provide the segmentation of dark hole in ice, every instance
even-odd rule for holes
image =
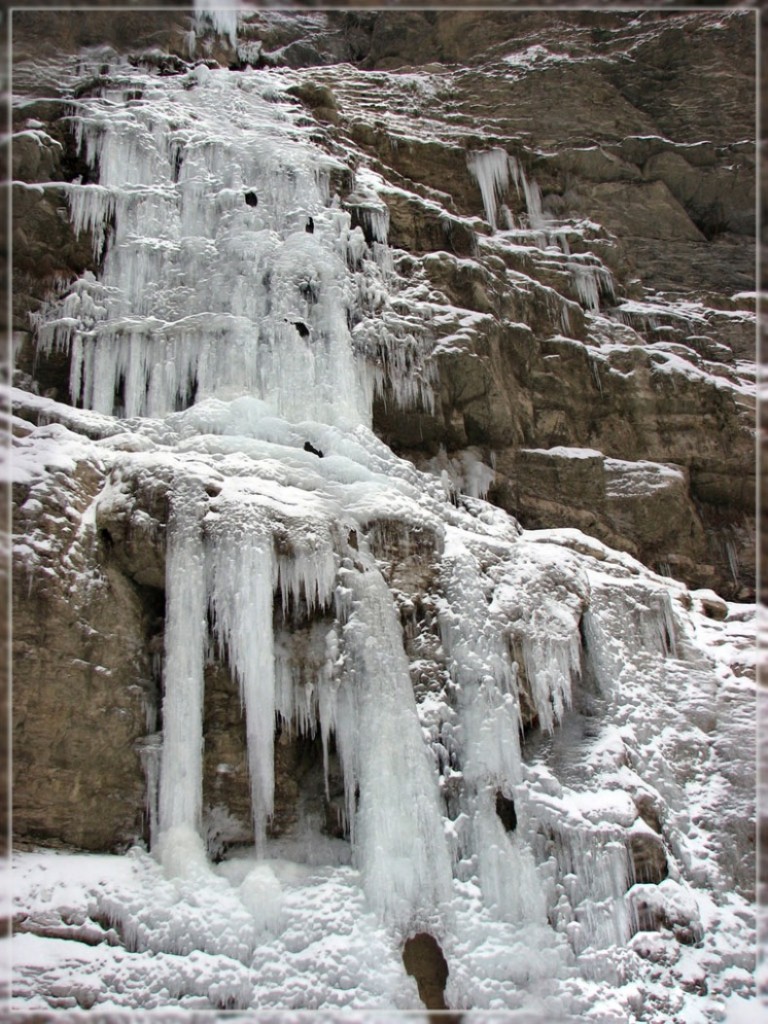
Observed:
[[[407,939],[403,947],[403,962],[407,973],[415,978],[420,998],[428,1010],[448,1010],[444,997],[445,987],[449,972],[446,960],[439,945],[433,936],[422,931]]]
[[[199,385],[196,376],[188,385],[186,391],[181,390],[176,393],[174,404],[174,411],[179,412],[184,410],[195,404]]]
[[[305,231],[310,234],[314,232],[314,221],[312,216],[309,216],[308,220],[305,226]]]
[[[314,448],[310,442],[306,441],[303,447],[304,451],[314,454],[320,458],[324,457],[323,456],[323,452],[321,450]]]
[[[177,183],[179,180],[181,168],[183,161],[183,154],[180,147],[174,147],[172,154],[172,180]]]
[[[294,321],[294,325],[297,331],[302,338],[308,337],[310,332],[308,326],[301,321]]]
[[[319,298],[319,286],[317,282],[309,280],[300,284],[298,290],[305,300],[311,304],[316,304]]]
[[[495,808],[497,815],[501,821],[506,831],[514,831],[517,826],[517,817],[513,800],[505,796],[501,791],[497,791]]]
[[[255,191],[250,190],[245,193],[244,197],[246,204],[250,207],[256,207],[258,204],[258,197]]]
[[[120,417],[125,415],[125,393],[126,381],[125,376],[121,374],[118,379],[115,388],[113,399],[114,416]]]
[[[105,528],[99,529],[99,537],[107,551],[109,551],[113,548],[114,542],[111,534],[109,530]]]

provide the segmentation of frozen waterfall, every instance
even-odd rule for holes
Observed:
[[[375,294],[385,295],[382,271],[333,189],[333,177],[345,171],[339,160],[313,144],[297,103],[290,104],[273,75],[251,71],[241,75],[213,72],[202,64],[181,79],[148,80],[146,98],[112,109],[109,98],[79,101],[71,120],[86,162],[98,176],[98,184],[56,185],[66,191],[76,231],[89,230],[104,265],[97,284],[87,276],[41,321],[41,346],[71,349],[71,395],[84,407],[125,416],[160,416],[208,397],[230,398],[246,393],[264,399],[278,416],[344,424],[369,423],[372,395],[389,368],[398,376],[398,358],[386,362],[385,372],[356,353],[364,341],[365,306]],[[390,323],[379,347],[396,352],[400,338]],[[311,215],[316,230],[304,230]]]
[[[723,894],[733,882],[727,868],[700,863],[700,849],[721,849],[705,792],[708,777],[728,769],[706,723],[727,718],[736,684],[702,639],[706,619],[688,589],[575,530],[524,531],[510,515],[484,501],[494,474],[471,448],[451,466],[444,451],[422,473],[372,433],[373,400],[379,395],[409,411],[432,409],[440,396],[429,332],[443,313],[431,285],[416,281],[420,305],[408,306],[388,245],[387,193],[378,171],[322,135],[289,90],[300,74],[286,69],[229,71],[203,63],[168,78],[117,62],[112,84],[73,103],[70,124],[94,181],[44,185],[66,192],[74,230],[89,233],[99,262],[36,316],[40,348],[69,353],[72,408],[58,414],[106,479],[90,517],[109,511],[150,534],[149,493],[165,558],[164,655],[158,707],[162,738],[154,849],[132,851],[131,868],[100,889],[87,913],[110,924],[159,970],[176,971],[174,956],[190,957],[178,989],[193,1007],[313,1009],[419,1007],[415,983],[402,969],[402,943],[423,931],[438,940],[450,975],[445,991],[453,1008],[497,1011],[533,1007],[543,1021],[582,1012],[602,983],[621,989],[621,1012],[642,1000],[624,979],[630,945],[650,920],[659,933],[700,936],[703,920],[723,911],[698,886],[704,878]],[[497,245],[524,248],[551,262],[586,311],[596,311],[613,284],[596,257],[569,253],[521,161],[496,148],[467,157]],[[220,749],[205,748],[213,684],[229,725]],[[511,187],[522,193],[523,226],[505,225],[501,200]],[[250,790],[243,810],[235,783],[242,773]],[[194,966],[216,980],[204,987]]]

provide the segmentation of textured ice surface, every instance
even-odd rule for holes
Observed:
[[[41,318],[40,345],[71,348],[71,392],[87,408],[130,416],[162,414],[208,396],[258,395],[282,416],[351,423],[368,421],[373,390],[390,379],[397,397],[429,397],[429,387],[419,364],[418,341],[397,316],[385,317],[389,296],[377,258],[377,242],[386,240],[386,210],[361,173],[360,187],[374,240],[371,250],[338,203],[330,179],[343,165],[311,141],[311,127],[284,91],[292,83],[290,74],[251,71],[239,74],[199,67],[183,77],[163,80],[131,70],[133,85],[145,89],[144,100],[117,108],[111,95],[80,101],[72,120],[87,162],[99,172],[99,184],[50,185],[67,191],[75,230],[91,230],[96,252],[105,256],[98,284],[87,276]],[[375,338],[366,326],[373,316],[386,325]],[[309,215],[315,219],[314,233],[304,231]],[[246,205],[245,194],[256,194],[257,206]]]

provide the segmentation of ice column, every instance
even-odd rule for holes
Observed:
[[[462,767],[465,783],[464,808],[469,817],[471,834],[469,847],[477,853],[478,873],[485,903],[501,918],[519,923],[545,923],[546,903],[531,851],[523,838],[507,835],[495,811],[495,797],[498,790],[511,798],[514,786],[521,781],[520,714],[516,678],[500,623],[491,616],[482,574],[476,558],[455,530],[448,529],[441,569],[445,602],[440,615],[440,627],[452,677],[457,687],[460,719],[463,737]]]
[[[246,528],[237,518],[217,516],[223,522],[213,535],[209,559],[211,605],[214,617],[214,631],[221,645],[226,649],[230,666],[240,688],[241,700],[245,710],[248,759],[255,838],[257,853],[263,854],[268,820],[274,809],[275,665],[273,623],[273,593],[275,568],[271,535]]]
[[[359,805],[354,836],[357,861],[362,871],[367,898],[383,917],[402,930],[434,920],[451,891],[451,863],[443,833],[437,782],[421,732],[399,622],[389,589],[372,560],[363,571],[347,570],[342,574],[350,613],[342,634],[348,662],[348,674],[338,691],[332,712],[347,788],[354,802],[355,787],[359,785]]]
[[[166,578],[167,592],[163,716],[163,745],[159,794],[159,826],[161,834],[180,829],[198,831],[201,819],[203,731],[202,727],[204,650],[207,636],[205,567],[202,534],[202,520],[206,507],[205,494],[199,481],[179,478],[171,491]]]
[[[460,715],[464,734],[463,755],[463,773],[468,786],[475,789],[488,784],[511,786],[521,780],[520,719],[516,677],[499,625],[491,619],[477,559],[458,536],[458,531],[448,528],[445,553],[441,563],[442,588],[446,598],[440,617],[440,627],[452,677],[458,687]]]

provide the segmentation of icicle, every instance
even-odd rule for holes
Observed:
[[[362,206],[357,208],[357,213],[362,223],[365,237],[371,238],[373,244],[387,244],[389,225],[389,210],[384,206]]]
[[[600,376],[598,360],[589,354],[587,356],[591,375],[602,398],[603,394],[602,381]]]
[[[520,186],[522,186],[529,227],[535,231],[540,231],[546,223],[542,208],[542,200],[540,188],[535,182],[529,182],[523,168],[515,157],[509,157],[509,163],[515,185],[519,194]]]
[[[140,744],[139,753],[145,777],[146,791],[145,805],[149,827],[149,841],[150,849],[154,849],[158,836],[158,804],[159,786],[162,752],[162,734],[153,734],[146,737]]]
[[[239,684],[241,699],[245,710],[248,759],[256,849],[263,856],[267,823],[274,809],[275,664],[273,626],[273,592],[275,569],[271,537],[246,528],[231,517],[218,515],[209,550],[211,608],[213,612],[215,634],[227,654],[230,667]]]
[[[578,635],[573,634],[567,639],[540,636],[524,637],[522,646],[526,670],[541,728],[550,732],[562,717],[565,709],[570,706],[572,679],[580,673],[580,647]]]
[[[630,884],[627,850],[618,833],[606,827],[602,833],[583,824],[573,827],[553,816],[547,815],[548,826],[551,830],[559,882],[576,920],[566,928],[577,955],[588,949],[599,950],[626,943],[632,934],[630,911],[625,895]]]
[[[325,607],[332,600],[336,575],[336,562],[331,546],[322,545],[315,549],[295,551],[291,556],[279,556],[277,564],[277,569],[281,593],[283,610],[287,611],[291,597],[297,600],[301,597],[305,600],[310,613],[317,607]]]
[[[76,234],[86,231],[92,232],[93,254],[97,260],[102,256],[106,240],[109,221],[115,215],[116,203],[115,196],[104,187],[92,185],[70,185],[67,191],[67,195],[73,227]]]
[[[195,8],[199,25],[208,20],[218,34],[227,36],[232,46],[237,46],[238,15],[237,4],[233,1],[228,8],[222,8],[218,6],[216,0],[195,0]]]
[[[731,537],[725,537],[725,546],[728,563],[732,578],[735,584],[739,584],[739,567],[737,554],[735,545]]]
[[[613,280],[610,271],[599,263],[588,262],[584,259],[574,256],[569,259],[567,265],[572,277],[580,303],[586,308],[592,310],[599,310],[601,294],[613,299],[614,293]]]
[[[571,270],[579,300],[584,307],[591,310],[599,310],[599,291],[594,268],[578,264],[571,264]]]
[[[486,151],[467,153],[467,166],[479,185],[482,197],[486,219],[494,231],[497,225],[496,216],[497,202],[501,197],[509,182],[510,163],[507,153],[501,149],[494,149]]]

